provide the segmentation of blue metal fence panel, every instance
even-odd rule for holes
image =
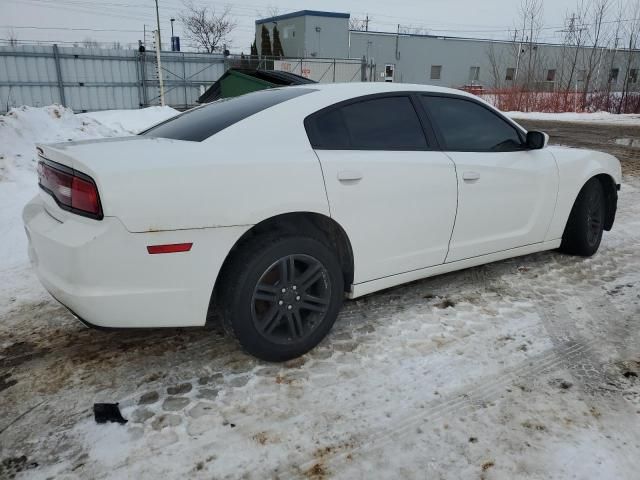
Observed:
[[[77,112],[111,109],[128,109],[160,104],[160,94],[155,51],[141,53],[136,50],[114,50],[95,48],[45,46],[0,46],[0,114],[13,107],[21,105],[42,106],[54,103],[63,104]],[[177,52],[162,52],[161,59],[166,104],[178,108],[187,108],[193,106],[200,94],[201,86],[207,88],[225,72],[225,60],[222,55],[212,54]]]

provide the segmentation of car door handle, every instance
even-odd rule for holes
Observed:
[[[363,178],[363,174],[360,172],[352,170],[345,170],[338,172],[337,177],[339,181],[344,182],[353,182],[361,180]]]
[[[472,182],[476,181],[480,179],[480,174],[476,172],[470,171],[466,172],[464,172],[462,177],[464,181],[468,182]]]

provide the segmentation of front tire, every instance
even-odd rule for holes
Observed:
[[[244,350],[261,359],[269,361],[283,361],[300,356],[312,349],[327,335],[337,318],[342,302],[344,290],[343,275],[335,254],[323,243],[313,238],[278,234],[258,236],[247,242],[231,260],[222,279],[220,301],[224,326],[238,341]]]
[[[560,250],[569,254],[589,257],[596,253],[600,245],[604,229],[606,208],[604,189],[600,181],[596,178],[592,178],[584,186],[576,199],[563,234]]]

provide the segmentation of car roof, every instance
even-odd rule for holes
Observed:
[[[413,92],[417,91],[426,92],[452,94],[474,98],[478,98],[467,92],[460,90],[432,85],[389,82],[353,82],[351,83],[334,83],[292,86],[286,88],[310,88],[331,95],[347,96],[351,95],[356,96],[360,96],[379,93],[408,92]]]

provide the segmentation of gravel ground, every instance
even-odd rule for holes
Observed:
[[[531,478],[637,478],[640,454],[640,205],[640,150],[615,142],[619,138],[640,138],[640,128],[526,121],[526,127],[549,131],[553,142],[608,150],[621,158],[625,175],[617,221],[594,258],[584,259],[547,252],[491,264],[409,284],[347,303],[331,335],[309,355],[283,365],[266,364],[245,355],[218,329],[101,332],[84,328],[42,290],[30,270],[20,265],[6,274],[13,278],[9,296],[0,300],[0,478],[156,478],[161,475],[167,478]],[[93,402],[119,402],[127,424],[95,424],[92,412]]]

